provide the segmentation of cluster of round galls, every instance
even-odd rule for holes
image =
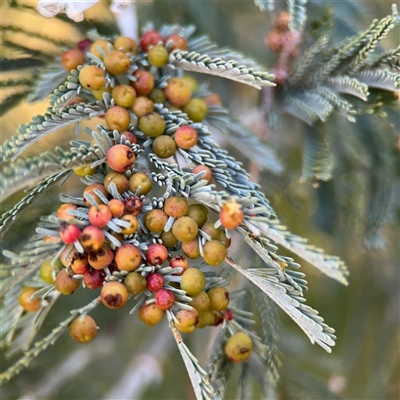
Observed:
[[[167,247],[174,247],[180,240],[182,250],[185,256],[191,259],[198,259],[201,255],[200,244],[201,236],[205,236],[208,239],[202,247],[202,256],[207,264],[213,266],[217,266],[225,259],[230,242],[226,235],[224,230],[218,229],[214,227],[214,222],[208,220],[208,209],[204,206],[200,204],[189,204],[185,198],[177,196],[172,196],[165,201],[163,209],[154,209],[149,211],[144,218],[144,223],[147,229],[152,233],[156,233],[160,232],[160,238]],[[167,223],[172,221],[173,223],[171,229],[165,230]]]
[[[141,37],[139,43],[128,37],[118,37],[113,42],[102,39],[91,42],[88,38],[78,44],[78,48],[65,51],[61,57],[62,64],[68,70],[79,69],[79,83],[86,91],[81,92],[80,97],[69,100],[69,105],[90,100],[84,98],[89,92],[96,100],[101,100],[104,92],[110,93],[115,103],[106,113],[105,119],[109,128],[121,132],[126,131],[131,123],[131,116],[139,129],[145,128],[144,133],[153,138],[163,137],[158,139],[155,147],[160,157],[166,158],[165,154],[174,154],[176,146],[186,149],[194,146],[197,141],[197,133],[192,131],[176,134],[174,142],[169,135],[163,135],[165,127],[159,117],[154,111],[154,103],[161,103],[171,111],[179,109],[186,113],[192,122],[200,122],[206,117],[208,110],[208,105],[220,104],[219,97],[214,94],[204,99],[196,98],[192,96],[198,85],[195,79],[188,76],[180,77],[169,77],[170,72],[163,69],[168,63],[170,53],[176,50],[187,50],[187,42],[185,38],[177,34],[164,38],[156,31],[147,31]],[[89,64],[88,52],[97,57],[98,65]],[[148,62],[148,67],[136,61],[139,56]],[[168,79],[167,85],[163,84],[162,88],[158,87],[158,82],[163,82]],[[107,76],[114,77],[110,81]]]
[[[65,247],[58,259],[45,261],[40,268],[40,275],[45,283],[54,284],[56,290],[65,295],[72,295],[81,285],[90,290],[100,289],[101,302],[109,309],[120,309],[126,305],[130,297],[146,293],[147,299],[138,310],[138,318],[149,326],[159,324],[168,309],[172,311],[175,325],[181,332],[190,333],[199,328],[217,325],[234,317],[229,309],[229,293],[226,288],[208,285],[204,273],[196,267],[189,267],[190,260],[202,258],[209,266],[217,266],[225,259],[230,240],[223,229],[215,227],[215,221],[208,220],[208,208],[200,204],[191,204],[182,196],[171,196],[164,201],[162,208],[149,208],[152,181],[146,172],[135,172],[136,155],[131,144],[140,145],[141,140],[133,132],[136,128],[153,140],[152,149],[159,158],[168,158],[174,155],[178,147],[184,150],[191,149],[198,141],[198,132],[190,125],[180,126],[172,136],[166,134],[166,124],[162,116],[154,111],[154,103],[160,103],[172,110],[182,109],[194,123],[202,121],[208,112],[207,104],[221,104],[218,95],[211,95],[205,100],[191,97],[198,83],[190,77],[171,78],[163,89],[156,87],[155,75],[142,66],[135,68],[132,64],[132,57],[143,51],[152,70],[158,68],[160,77],[172,51],[187,49],[186,39],[176,34],[164,39],[157,31],[147,31],[141,38],[139,44],[127,37],[119,37],[112,43],[106,40],[91,41],[86,39],[78,44],[78,48],[64,52],[61,58],[63,66],[68,70],[78,69],[80,85],[86,90],[81,95],[91,94],[97,99],[101,99],[104,92],[110,92],[115,104],[105,112],[105,122],[110,130],[116,130],[127,139],[126,144],[113,144],[106,153],[107,172],[102,182],[89,184],[83,191],[82,202],[62,204],[55,213],[60,222],[59,237],[47,236],[42,240],[52,242],[62,241]],[[69,328],[71,337],[81,343],[89,342],[96,336],[97,328],[94,318],[85,314],[76,316]],[[223,204],[219,216],[222,228],[234,229],[243,222],[243,210],[235,201]],[[25,286],[18,299],[21,306],[29,312],[37,312],[42,304],[40,296],[34,297],[38,288]],[[250,350],[248,343],[232,343],[234,336],[227,342],[226,355],[234,361],[245,361],[244,348]],[[202,172],[208,184],[212,183],[212,171],[206,166],[200,165],[191,170],[195,174]],[[85,166],[73,170],[82,177],[106,171]],[[87,51],[102,61],[102,66],[88,65]],[[193,299],[182,308],[181,290]],[[114,77],[115,87],[107,87],[107,74]],[[136,246],[137,240],[146,242],[146,246]],[[86,101],[81,97],[72,101]],[[180,249],[182,254],[174,254]]]
[[[227,289],[223,287],[214,287],[204,292],[206,280],[203,272],[197,268],[190,268],[187,259],[182,255],[171,257],[168,264],[173,268],[182,268],[183,272],[173,274],[181,277],[180,282],[175,282],[171,284],[174,288],[185,290],[187,294],[193,300],[188,304],[193,308],[176,308],[177,312],[174,313],[175,325],[182,333],[191,333],[197,328],[203,328],[207,326],[220,324],[225,319],[232,319],[232,312],[227,309],[229,302],[229,293]],[[146,277],[147,285],[147,289],[154,292],[154,301],[143,305],[139,308],[138,317],[147,325],[153,326],[157,324],[163,319],[166,310],[170,309],[174,306],[175,298],[174,292],[170,289],[164,287],[165,283],[164,277],[158,271],[150,274]]]
[[[155,325],[163,319],[166,310],[173,310],[176,327],[183,332],[190,333],[196,328],[220,324],[223,320],[232,318],[232,312],[227,309],[229,302],[229,291],[222,287],[211,287],[206,290],[206,277],[199,268],[189,268],[189,260],[203,257],[204,261],[211,266],[217,266],[225,259],[230,242],[223,229],[215,228],[215,222],[208,220],[208,209],[200,204],[190,204],[183,196],[171,196],[164,201],[162,208],[143,208],[143,203],[152,204],[149,195],[152,189],[152,181],[145,172],[136,172],[133,168],[137,157],[129,145],[116,144],[107,151],[106,164],[108,172],[103,181],[87,185],[83,191],[82,202],[62,204],[55,213],[60,222],[58,236],[45,236],[43,240],[47,242],[63,242],[65,247],[57,260],[47,260],[40,266],[40,275],[45,283],[54,284],[56,290],[65,295],[70,295],[78,289],[82,281],[85,288],[92,290],[101,288],[101,301],[109,309],[123,308],[131,295],[136,296],[146,291],[151,294],[148,299],[139,309],[138,316],[146,325]],[[71,325],[70,332],[75,341],[86,342],[97,333],[95,322],[90,316],[84,315],[76,318]],[[24,287],[19,297],[19,302],[26,311],[35,312],[41,308],[41,297],[31,299],[38,288]],[[185,309],[176,306],[174,288],[183,291],[193,299]],[[212,173],[208,167],[198,166],[193,169],[194,174],[205,170],[205,179],[211,183]],[[172,282],[164,278],[163,270],[165,266],[175,269]],[[144,234],[147,245],[144,251],[133,243],[132,237],[141,240]],[[95,170],[86,167],[74,170],[79,175],[84,176],[94,174]],[[153,266],[151,272],[140,266]],[[183,254],[171,255],[180,248]]]

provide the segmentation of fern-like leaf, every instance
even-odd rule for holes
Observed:
[[[229,264],[253,283],[265,293],[285,311],[299,326],[309,338],[312,343],[317,343],[325,350],[330,353],[332,348],[329,348],[335,344],[334,330],[323,323],[323,319],[317,315],[319,313],[310,307],[303,304],[304,300],[300,293],[291,294],[287,287],[281,283],[277,276],[266,274],[261,276],[254,271],[244,269],[227,256],[226,260]]]
[[[352,58],[356,56],[365,41],[378,25],[378,21],[376,19],[366,31],[362,32],[355,36],[349,37],[327,52],[324,57],[325,62],[323,68],[320,68],[314,78],[316,82],[326,79],[342,66],[343,68],[343,63],[348,63]]]
[[[46,113],[44,116],[40,115],[34,117],[31,123],[19,126],[19,134],[4,142],[4,143],[0,148],[0,163],[16,158],[20,154],[27,148],[38,140],[55,131],[63,127],[97,116],[104,114],[104,107],[100,101],[93,105],[79,104],[68,107],[63,113],[59,114]]]
[[[260,89],[264,86],[276,86],[272,81],[274,76],[265,71],[257,70],[244,66],[233,60],[231,61],[226,61],[221,58],[211,58],[207,55],[202,55],[198,53],[176,50],[169,56],[169,63],[178,67],[183,70],[207,74],[214,75],[249,85],[258,89]]]
[[[386,68],[393,69],[399,71],[400,71],[400,44],[396,49],[389,51],[385,53],[374,62],[371,66],[373,68],[388,67]]]
[[[69,74],[66,79],[63,83],[53,90],[52,94],[50,94],[49,99],[50,106],[52,106],[52,110],[54,113],[58,113],[62,111],[73,97],[79,93],[82,88],[79,81],[79,72],[76,70],[72,70]]]
[[[46,292],[47,294],[43,298],[40,309],[35,313],[25,313],[18,321],[16,325],[12,328],[15,332],[14,336],[7,338],[7,356],[10,357],[22,351],[28,351],[31,344],[41,327],[45,319],[53,306],[60,295],[60,293],[54,290],[50,293],[48,293],[51,288],[45,287]],[[17,295],[13,300],[18,304]]]
[[[42,340],[36,343],[30,350],[26,352],[24,356],[13,365],[0,375],[0,386],[4,386],[9,380],[20,372],[23,368],[28,367],[33,360],[43,351],[50,345],[53,345],[63,332],[67,329],[70,322],[80,314],[88,313],[98,305],[101,301],[100,296],[86,306],[76,310],[71,310],[71,314],[68,318],[61,322],[57,328],[53,329],[51,333]]]
[[[42,237],[38,238],[35,234],[27,243],[19,254],[3,249],[3,255],[10,260],[9,264],[2,265],[2,274],[0,284],[0,297],[3,297],[11,290],[36,272],[44,260],[52,259],[59,252],[63,245],[59,243],[47,243],[43,242]]]
[[[52,60],[54,56],[51,54],[43,52],[44,51],[34,49],[26,46],[20,43],[16,43],[12,41],[5,39],[4,38],[2,44],[7,48],[14,50],[23,54],[24,55],[28,55],[31,57],[29,58],[34,58],[46,63]]]
[[[233,60],[237,62],[238,64],[248,66],[246,67],[259,70],[263,70],[262,66],[254,60],[249,58],[241,53],[228,48],[218,46],[216,43],[212,42],[210,38],[206,35],[200,36],[189,39],[188,44],[188,52],[192,53],[193,52],[203,54],[207,54],[211,59],[217,58],[221,58],[227,61]]]
[[[342,76],[328,78],[325,83],[329,87],[339,93],[343,93],[352,95],[361,99],[365,101],[367,100],[368,92],[368,86],[360,82],[356,79],[352,77],[341,75]]]
[[[391,15],[382,19],[377,25],[366,37],[365,43],[359,51],[358,51],[356,56],[351,63],[347,65],[345,69],[350,74],[355,74],[364,67],[370,53],[374,50],[377,45],[379,41],[386,37],[389,32],[394,26],[394,22],[396,21],[396,17]]]
[[[393,14],[380,20],[375,20],[367,30],[356,35],[347,38],[337,46],[329,50],[325,50],[327,42],[327,36],[322,36],[304,55],[298,62],[283,87],[281,94],[284,111],[293,115],[311,125],[318,121],[326,122],[329,115],[336,110],[350,121],[355,122],[354,115],[369,111],[367,108],[356,107],[351,100],[343,99],[339,94],[349,94],[368,102],[375,102],[368,99],[369,89],[375,88],[395,92],[400,86],[400,75],[387,69],[384,60],[388,61],[387,66],[395,65],[395,59],[398,49],[387,53],[373,63],[369,59],[369,55],[397,22],[396,9]]]
[[[287,5],[290,18],[290,22],[289,26],[292,31],[298,31],[302,30],[307,18],[307,14],[305,5],[306,5],[308,0],[286,0]]]
[[[325,122],[334,109],[334,107],[325,97],[320,95],[317,91],[312,90],[308,90],[302,94],[299,98],[303,103],[313,110],[314,114],[317,116],[319,120]]]
[[[296,96],[288,95],[284,100],[282,105],[282,109],[287,113],[292,115],[296,117],[309,125],[311,125],[318,120],[318,116],[311,107],[303,102],[302,99]]]
[[[38,185],[30,190],[27,195],[22,198],[14,207],[1,215],[0,222],[0,239],[4,237],[8,230],[11,228],[13,224],[20,216],[40,195],[44,193],[49,189],[63,177],[69,172],[62,172],[52,175],[45,179]]]
[[[236,121],[230,118],[229,115],[228,110],[219,106],[209,106],[206,122],[218,129],[221,132],[229,137],[229,143],[239,150],[248,158],[254,162],[262,168],[278,174],[283,172],[283,166],[272,148],[263,142],[250,130],[242,126]]]
[[[328,143],[326,133],[320,131],[316,132],[307,132],[304,139],[303,162],[301,181],[314,182],[319,180],[324,181],[329,181],[332,177],[332,173],[334,165],[333,155]]]
[[[207,373],[202,369],[197,360],[192,354],[188,348],[184,343],[179,331],[175,328],[174,323],[174,318],[172,312],[166,312],[169,320],[170,326],[179,350],[190,378],[195,394],[197,400],[215,399],[213,388],[208,381],[207,377]]]
[[[5,87],[25,86],[32,85],[34,78],[18,78],[16,79],[10,79],[2,81],[0,81],[0,88]]]
[[[57,59],[53,62],[48,64],[41,72],[37,82],[37,86],[33,89],[31,93],[28,97],[28,102],[33,102],[43,100],[53,92],[61,83],[65,81],[69,73],[62,65],[59,59]]]
[[[217,336],[214,342],[213,347],[206,364],[206,370],[211,381],[215,387],[216,399],[222,399],[224,396],[227,381],[228,381],[232,368],[232,364],[226,356],[224,349],[226,342],[228,338],[228,332],[225,326],[223,326]]]
[[[290,233],[285,226],[282,226],[278,220],[273,222],[271,221],[268,223],[259,221],[255,222],[250,222],[251,231],[258,233],[262,232],[265,236],[296,254],[330,277],[346,285],[348,284],[347,278],[348,272],[343,261],[337,257],[324,254],[323,250],[314,246],[308,245],[306,240]]]
[[[353,105],[348,101],[338,94],[337,94],[332,90],[323,86],[319,86],[321,87],[316,88],[317,93],[326,99],[339,113],[345,117],[351,122],[355,122],[356,120],[354,116],[357,114],[357,111]]]
[[[329,35],[323,35],[307,50],[304,53],[302,57],[299,61],[295,66],[288,80],[288,82],[290,85],[298,83],[307,72],[308,69],[313,67],[315,60],[319,55],[326,47],[329,41]]]
[[[66,172],[76,167],[90,164],[105,157],[100,148],[90,148],[82,145],[80,148],[72,148],[72,152],[64,152],[60,147],[56,147],[57,155],[47,151],[35,157],[30,157],[25,160],[20,158],[15,162],[4,167],[0,174],[1,183],[0,186],[0,194],[4,199],[10,196],[20,190],[24,190],[32,188],[55,174]]]
[[[27,32],[27,31],[16,26],[10,25],[6,26],[1,26],[0,31],[7,33],[11,32],[14,33],[20,33],[39,39],[49,42],[57,46],[61,47],[65,47],[72,48],[76,45],[74,42],[66,40],[59,40],[52,37],[40,34],[41,33],[31,31]]]
[[[18,324],[24,313],[24,310],[19,303],[17,299],[21,291],[20,286],[15,286],[9,293],[5,298],[2,304],[0,311],[0,315],[2,323],[0,325],[0,348],[2,349],[11,344],[15,335]]]
[[[280,357],[280,352],[277,345],[278,335],[277,331],[278,317],[275,306],[267,296],[267,299],[259,288],[250,291],[251,296],[253,297],[254,303],[259,313],[261,322],[261,329],[263,341],[267,348],[265,354],[261,355],[267,365],[269,378],[275,383],[279,378],[279,373],[278,371],[281,364]],[[305,274],[297,273],[303,278]]]
[[[384,70],[363,70],[357,73],[355,76],[359,81],[369,86],[370,87],[375,88],[392,91],[397,91],[400,87],[400,74],[391,72],[387,70]]]

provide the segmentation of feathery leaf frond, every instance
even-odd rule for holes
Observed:
[[[283,172],[283,167],[273,149],[259,139],[248,129],[242,126],[236,121],[229,117],[228,109],[218,106],[210,106],[208,112],[206,122],[218,129],[221,132],[229,137],[229,143],[243,153],[246,157],[250,159],[262,168],[278,174]]]
[[[264,86],[276,86],[272,81],[274,76],[265,71],[249,68],[239,64],[236,60],[226,61],[220,57],[216,58],[212,58],[207,55],[201,55],[200,53],[177,50],[170,54],[169,63],[185,71],[195,72],[213,75],[225,78],[252,86],[260,90]]]
[[[66,176],[69,172],[63,172],[55,174],[43,180],[40,184],[33,188],[29,190],[28,194],[25,196],[11,209],[2,214],[0,220],[0,238],[3,238],[7,231],[11,228],[13,224],[21,215],[38,197],[49,189],[62,178]]]
[[[57,46],[64,47],[72,47],[75,45],[73,42],[66,40],[62,40],[56,39],[50,36],[46,36],[36,32],[29,31],[29,33],[28,33],[24,30],[16,26],[10,25],[8,26],[1,26],[0,31],[8,33],[10,32],[15,33],[21,33],[29,35],[31,37],[41,39],[54,44]]]
[[[300,81],[304,76],[308,68],[312,67],[315,60],[318,56],[326,47],[329,41],[328,35],[322,35],[309,49],[305,51],[302,57],[299,61],[294,67],[293,70],[288,79],[289,84],[294,84]]]
[[[11,159],[14,159],[33,143],[51,133],[63,127],[100,115],[104,113],[104,108],[101,107],[102,102],[98,102],[94,105],[82,104],[84,103],[71,106],[66,109],[60,114],[47,113],[43,116],[39,115],[33,118],[32,122],[28,124],[19,126],[19,134],[4,142],[4,143],[0,148],[0,164]]]
[[[274,382],[279,379],[279,374],[278,370],[281,365],[280,356],[281,355],[277,345],[278,336],[277,329],[278,320],[277,309],[268,297],[267,299],[263,294],[263,290],[257,289],[249,291],[260,316],[262,337],[267,349],[264,355],[262,355],[262,359],[266,361],[268,369],[269,378]],[[303,278],[304,274],[297,272]]]
[[[224,349],[226,342],[228,338],[228,331],[224,325],[219,332],[214,342],[212,352],[208,357],[206,370],[210,379],[214,386],[217,399],[222,399],[224,396],[227,381],[228,381],[232,368],[232,362],[229,361],[225,354]]]
[[[347,118],[347,120],[351,122],[355,122],[354,114],[355,116],[357,113],[357,111],[353,105],[348,101],[344,99],[344,98],[327,87],[321,86],[316,89],[317,93],[324,98],[337,109],[340,114]]]
[[[9,334],[5,337],[4,344],[8,346],[7,351],[7,357],[10,357],[22,351],[28,351],[31,344],[38,332],[51,309],[60,295],[61,294],[57,292],[51,287],[43,287],[44,295],[43,295],[40,309],[35,313],[24,313],[21,317],[8,332],[13,334]],[[14,296],[8,296],[7,299],[9,302],[11,298],[20,308],[17,298],[18,294],[20,293],[20,288],[17,287],[19,290]],[[1,316],[7,318],[3,311],[8,311],[1,309]]]
[[[5,166],[0,173],[1,182],[0,187],[0,196],[5,199],[20,190],[24,190],[29,189],[39,184],[43,181],[57,174],[63,173],[80,166],[87,165],[99,160],[105,156],[99,148],[90,148],[83,145],[78,148],[72,148],[70,152],[66,152],[59,148],[55,148],[58,154],[54,154],[48,151],[34,157],[30,157],[26,159],[18,158],[15,162]]]
[[[386,37],[389,32],[394,26],[394,22],[396,21],[396,17],[391,15],[381,20],[374,30],[371,31],[363,42],[363,47],[359,50],[354,58],[350,64],[346,65],[345,70],[347,70],[349,74],[355,74],[361,69],[365,66],[368,56],[375,48],[379,42],[381,40]]]
[[[48,64],[40,73],[36,87],[32,91],[28,97],[28,102],[33,102],[43,100],[59,86],[66,79],[69,74],[67,70],[62,66],[59,59],[58,59],[53,62]]]
[[[355,76],[360,82],[367,85],[372,88],[376,88],[391,91],[397,91],[400,87],[400,74],[391,72],[387,70],[362,70],[357,72]]]
[[[368,102],[369,88],[376,88],[395,92],[399,88],[400,77],[399,73],[390,71],[390,65],[394,65],[393,71],[396,65],[395,59],[398,49],[391,51],[376,61],[371,61],[369,55],[375,50],[377,45],[397,23],[397,15],[390,15],[379,21],[375,20],[367,30],[356,35],[347,38],[337,46],[331,49],[326,49],[327,41],[327,36],[322,36],[301,58],[284,84],[281,97],[285,111],[311,125],[319,120],[324,122],[331,113],[336,110],[352,122],[356,121],[354,115],[359,114],[363,111],[349,100],[338,97],[339,93],[349,94]],[[321,89],[328,87],[331,92]],[[387,64],[383,60],[388,60]]]
[[[368,92],[368,86],[360,82],[355,78],[343,75],[344,76],[328,78],[326,81],[326,85],[330,88],[340,93],[350,94],[351,95],[359,98],[365,101],[367,100]]]
[[[15,79],[11,79],[0,81],[0,88],[5,87],[24,86],[32,85],[34,78],[19,78]]]
[[[15,50],[25,56],[27,55],[42,62],[46,63],[52,60],[54,56],[51,54],[43,52],[43,51],[31,48],[19,43],[18,44],[12,41],[5,39],[3,39],[3,45],[7,48],[11,48],[9,49]]]
[[[11,290],[29,277],[38,270],[44,259],[50,259],[57,255],[62,245],[58,243],[45,243],[41,240],[35,242],[32,238],[19,254],[13,253],[7,250],[3,250],[3,255],[11,260],[10,264],[3,265],[4,268],[0,283],[0,296],[3,297]]]
[[[19,373],[23,368],[28,367],[31,362],[43,351],[50,345],[53,345],[56,341],[67,328],[70,323],[76,316],[80,314],[87,313],[96,307],[100,303],[100,298],[97,298],[86,306],[79,309],[73,310],[70,313],[72,314],[68,318],[61,322],[57,328],[53,329],[51,333],[42,340],[36,343],[30,350],[26,352],[24,356],[12,366],[0,375],[0,387],[7,383],[10,379]]]
[[[290,23],[289,25],[291,30],[298,31],[302,30],[307,18],[307,13],[305,5],[307,4],[308,0],[286,0],[288,10],[290,17]]]
[[[202,54],[207,54],[208,57],[212,59],[217,58],[221,58],[227,61],[235,61],[240,65],[244,65],[250,68],[257,70],[263,70],[263,67],[256,61],[249,58],[243,54],[228,48],[218,46],[216,43],[212,42],[210,38],[206,35],[202,35],[188,40],[188,50],[191,54],[193,52]]]
[[[307,132],[304,139],[303,162],[302,176],[301,180],[306,182],[327,181],[331,179],[334,165],[333,155],[329,145],[327,136],[321,129],[317,132]]]
[[[207,373],[202,369],[197,360],[192,354],[188,348],[184,343],[182,338],[179,332],[174,325],[173,321],[173,317],[169,311],[167,314],[172,332],[183,360],[193,387],[195,394],[197,400],[201,400],[214,399],[214,392],[212,387],[208,381],[207,377]]]
[[[387,67],[390,69],[394,69],[400,71],[400,44],[396,49],[392,50],[389,51],[385,53],[374,62],[371,66],[372,68]]]
[[[244,269],[237,264],[232,259],[228,258],[225,260],[234,268],[252,282],[266,294],[284,310],[299,326],[309,338],[311,342],[319,344],[323,349],[330,353],[332,348],[329,348],[335,344],[334,330],[323,323],[323,319],[319,317],[317,311],[303,304],[304,300],[298,291],[288,290],[288,286],[283,284],[280,280],[277,275],[267,273],[261,277],[256,273],[251,270]]]

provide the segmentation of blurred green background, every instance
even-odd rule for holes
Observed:
[[[334,191],[357,189],[343,179],[322,184],[317,188],[300,182],[302,153],[302,132],[308,127],[296,119],[283,116],[277,128],[267,132],[268,141],[277,151],[287,170],[281,177],[261,172],[258,179],[281,219],[294,233],[310,239],[311,243],[341,257],[350,269],[350,283],[347,288],[328,278],[294,256],[301,264],[310,284],[306,295],[309,305],[318,310],[328,324],[337,330],[337,343],[330,355],[316,345],[312,346],[301,330],[282,311],[279,346],[283,355],[277,394],[279,399],[400,399],[400,293],[398,207],[384,230],[387,248],[373,254],[362,247],[362,224],[346,215],[346,204],[340,207],[333,201]],[[92,313],[100,328],[98,336],[94,342],[85,346],[75,343],[66,334],[0,391],[2,399],[174,399],[193,398],[189,380],[166,324],[156,328],[145,327],[125,310],[113,311],[100,307]],[[218,45],[232,47],[255,59],[270,69],[276,56],[266,49],[262,40],[271,25],[272,13],[260,12],[251,1],[160,1],[138,2],[140,22],[153,21],[156,27],[164,23],[193,24],[197,26],[197,34],[207,33]],[[333,33],[336,42],[347,35],[368,27],[374,18],[380,18],[390,13],[391,2],[313,1],[308,6],[308,22],[318,20],[331,9],[335,26]],[[234,116],[256,130],[264,127],[259,118],[261,95],[257,90],[220,79],[198,76],[198,80],[209,82],[212,89],[220,95],[225,106],[232,108]],[[2,25],[17,24],[26,29],[60,37],[67,35],[71,40],[79,40],[78,32],[36,16],[29,10],[11,10],[2,4]],[[13,247],[32,229],[35,216],[55,209],[59,188],[54,188],[27,212],[24,219],[2,243],[3,248]],[[3,141],[13,134],[19,124],[28,122],[33,115],[43,112],[47,105],[22,103],[1,119]],[[67,316],[69,309],[79,307],[91,300],[94,294],[82,290],[73,296],[59,300],[44,324],[41,336]],[[203,364],[216,328],[206,328],[185,337],[185,341]],[[88,12],[88,17],[94,21],[108,21],[112,30],[113,21],[106,4],[102,2]],[[45,149],[73,138],[72,130],[64,130],[39,145]],[[78,179],[72,179],[60,189],[71,194],[78,194],[81,187]],[[384,42],[385,48],[393,48],[399,44],[399,30],[395,30]],[[225,398],[233,399],[237,382],[234,374]],[[2,204],[3,212],[9,209],[19,195]],[[399,118],[398,114],[392,117],[399,136]],[[2,371],[11,361],[2,358]],[[311,43],[311,35],[305,34],[304,43]],[[328,122],[334,130],[336,121],[332,117]],[[241,155],[233,149],[228,149],[240,160]],[[278,1],[277,9],[285,9],[285,4]],[[49,45],[49,54],[59,51]],[[99,121],[91,121],[89,125],[94,127]],[[248,160],[242,159],[246,166],[251,167]],[[229,147],[229,140],[224,140],[223,145]],[[43,48],[43,42],[33,44]]]

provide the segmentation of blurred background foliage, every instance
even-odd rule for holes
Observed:
[[[234,116],[266,138],[269,144],[276,149],[285,166],[285,172],[279,177],[259,170],[247,160],[242,160],[261,185],[281,219],[295,233],[310,239],[310,242],[343,259],[350,269],[350,286],[344,287],[301,262],[309,281],[308,304],[319,311],[329,325],[336,329],[338,339],[331,355],[312,345],[294,323],[279,311],[281,321],[279,345],[282,353],[281,379],[270,396],[285,399],[400,399],[400,340],[399,205],[398,192],[383,232],[387,241],[385,249],[370,253],[362,245],[361,204],[351,202],[362,189],[347,174],[346,166],[338,165],[334,173],[334,180],[314,186],[301,182],[303,133],[309,127],[293,117],[283,116],[274,129],[267,129],[259,111],[262,104],[262,93],[242,85],[210,77],[198,76],[199,80],[209,82],[211,89],[220,95],[225,106],[230,107]],[[31,366],[2,389],[2,399],[170,399],[193,398],[188,377],[171,335],[164,329],[146,327],[124,309],[117,311],[99,308],[92,313],[100,328],[98,339],[85,346],[76,344],[65,333],[55,345],[37,358]],[[251,0],[236,2],[230,0],[192,1],[138,1],[140,24],[152,20],[157,28],[163,23],[193,24],[197,26],[197,34],[207,34],[218,44],[239,50],[271,69],[277,57],[264,46],[264,38],[271,25],[273,13],[260,12]],[[48,59],[58,54],[65,43],[75,43],[83,37],[76,25],[58,20],[44,20],[33,8],[15,9],[2,2],[1,8],[2,40],[46,52]],[[319,33],[333,25],[333,42],[337,43],[346,36],[367,28],[374,18],[380,18],[390,13],[391,1],[345,1],[340,2],[312,1],[307,5],[308,19],[302,46],[307,47]],[[58,188],[54,188],[25,214],[24,220],[3,240],[2,247],[22,241],[28,230],[33,232],[35,215],[57,209]],[[2,142],[14,134],[19,124],[28,122],[32,116],[44,112],[47,103],[29,104],[24,101],[1,118]],[[71,298],[59,300],[42,328],[42,333],[50,331],[70,310],[90,301],[91,294],[81,291]],[[185,337],[185,341],[202,363],[215,334],[215,328],[206,328]],[[115,32],[115,25],[106,2],[101,2],[87,12],[86,26],[105,26],[108,32]],[[57,132],[38,145],[47,148],[64,143],[73,138],[72,128]],[[396,136],[390,133],[389,145],[400,151],[399,112],[388,115]],[[330,116],[326,125],[331,130],[352,129],[353,125],[338,116]],[[80,191],[79,179],[70,179],[60,190],[74,195]],[[387,48],[395,48],[399,43],[398,28],[382,44]],[[367,141],[374,136],[374,128],[363,118],[358,118],[359,130],[368,129]],[[241,154],[229,146],[229,139],[216,137],[239,159]],[[37,73],[34,67],[17,72],[29,79]],[[3,213],[19,198],[20,194],[1,204]],[[40,37],[49,36],[60,41],[59,45],[52,44]],[[259,393],[250,389],[245,398],[259,398]],[[336,200],[337,193],[349,193],[342,202]],[[237,377],[234,370],[230,385],[236,389]],[[11,362],[2,357],[2,371]],[[100,121],[95,119],[86,124],[94,128]],[[248,250],[242,245],[240,251],[244,260]],[[228,389],[226,399],[235,398],[234,392]],[[21,32],[8,30],[10,25],[21,28]],[[386,184],[400,188],[398,180]],[[5,48],[1,47],[3,57],[10,55]],[[277,3],[277,8],[284,8],[286,4]],[[17,92],[27,90],[23,84]],[[30,8],[35,3],[26,1]]]

